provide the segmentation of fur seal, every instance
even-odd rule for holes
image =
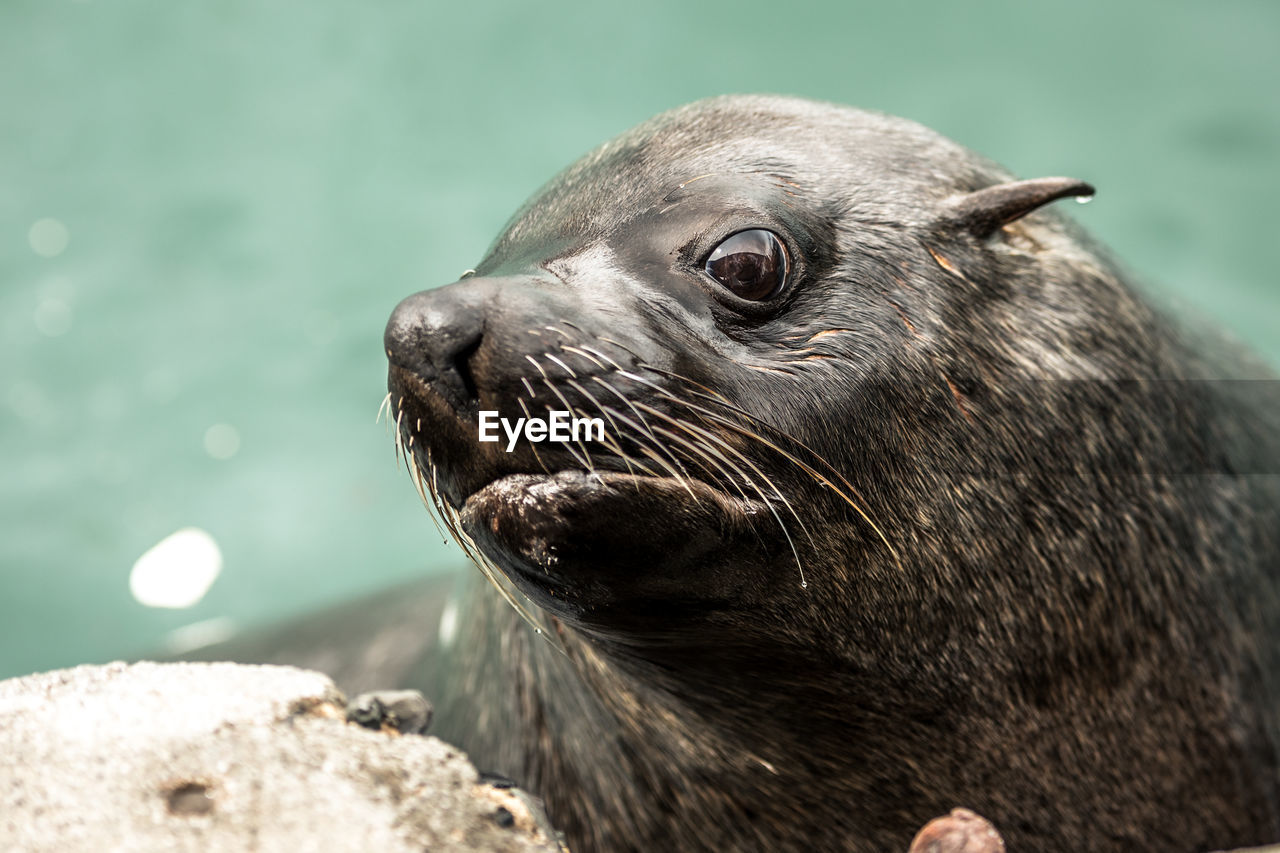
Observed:
[[[1280,414],[1272,374],[1235,349],[1188,333],[1136,293],[1116,264],[1048,202],[1092,194],[1089,184],[1065,178],[1022,180],[926,128],[898,118],[791,98],[733,96],[703,101],[656,117],[572,164],[519,210],[476,269],[455,284],[409,296],[395,309],[384,335],[396,437],[418,488],[493,583],[474,586],[418,675],[438,707],[437,733],[544,797],[573,850],[903,850],[927,819],[963,804],[994,822],[1012,850],[1203,850],[1280,840],[1279,728]],[[481,412],[531,420],[557,410],[605,421],[603,440],[479,442]]]

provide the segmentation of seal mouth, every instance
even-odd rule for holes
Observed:
[[[489,515],[506,506],[519,517],[524,518],[566,502],[599,499],[612,495],[625,496],[627,491],[637,494],[644,490],[656,491],[666,495],[678,496],[679,500],[707,501],[741,516],[755,515],[764,509],[764,504],[732,495],[700,479],[667,477],[630,473],[601,468],[593,469],[566,468],[552,473],[518,473],[501,476],[467,497],[461,508],[461,517],[466,521]]]
[[[810,510],[793,499],[794,471],[852,509],[867,520],[840,474],[803,444],[697,380],[646,361],[615,362],[601,348],[566,344],[564,350],[546,354],[547,365],[530,356],[537,378],[515,371],[479,373],[478,396],[462,405],[441,392],[431,374],[393,360],[389,376],[397,443],[423,500],[443,528],[519,612],[533,619],[497,578],[501,575],[534,603],[553,614],[584,623],[644,602],[714,598],[730,563],[748,552],[762,559],[795,561],[801,589],[807,586],[801,552],[813,538],[805,520]],[[510,446],[479,436],[479,412],[517,408],[529,418],[566,409],[575,416],[599,415],[606,425],[601,435],[578,440],[513,438]],[[594,373],[568,358],[580,349],[598,362]],[[874,535],[885,538],[868,518]]]
[[[764,498],[753,499],[746,486],[735,481],[713,482],[697,476],[674,459],[644,463],[609,451],[605,445],[592,448],[585,464],[572,449],[552,444],[534,452],[527,442],[514,454],[477,442],[472,423],[412,370],[393,365],[390,385],[397,447],[424,502],[473,562],[497,569],[543,607],[553,594],[559,603],[591,577],[593,567],[616,561],[618,552],[638,553],[658,546],[664,556],[711,532],[717,536],[728,530],[754,529],[778,513]]]
[[[724,475],[722,483],[702,477],[674,454],[641,456],[630,444],[631,438],[609,431],[606,442],[548,442],[537,447],[521,439],[513,452],[502,447],[507,438],[488,444],[476,441],[478,407],[459,409],[413,369],[392,364],[389,382],[397,443],[408,461],[410,456],[432,488],[453,511],[462,513],[473,499],[485,494],[484,504],[503,498],[516,501],[518,489],[545,482],[540,495],[547,500],[578,475],[590,476],[602,483],[628,483],[634,491],[647,482],[674,484],[685,497],[697,501],[701,495],[714,492],[731,504],[756,505],[742,490],[751,486]]]
[[[654,587],[670,586],[658,598],[689,594],[689,581],[705,571],[705,555],[723,548],[726,541],[755,529],[755,521],[769,510],[762,504],[730,495],[702,481],[597,470],[566,469],[550,474],[512,474],[500,477],[468,497],[457,517],[457,524],[473,544],[528,598],[550,612],[570,617],[623,601],[635,602],[652,596]]]
[[[619,471],[598,467],[591,470],[572,467],[550,472],[503,474],[466,497],[457,513],[463,530],[475,540],[488,537],[502,539],[505,551],[517,544],[540,568],[539,574],[549,574],[557,549],[553,543],[562,539],[632,539],[636,530],[663,517],[688,514],[690,506],[706,509],[719,518],[721,524],[746,524],[770,510],[764,503],[735,495],[705,481],[689,477],[678,478]]]

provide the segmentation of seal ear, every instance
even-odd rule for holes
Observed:
[[[998,229],[1048,203],[1068,196],[1090,197],[1096,193],[1092,185],[1076,179],[1061,177],[1047,177],[1000,184],[965,194],[948,201],[942,217],[943,224],[954,229],[965,230],[978,239],[986,239]]]

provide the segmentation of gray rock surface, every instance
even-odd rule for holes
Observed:
[[[140,664],[78,667],[0,682],[0,850],[9,851],[337,851],[557,851],[519,795],[479,783],[477,772],[462,753],[434,738],[368,730],[345,722],[344,699],[326,676],[288,667],[205,664]]]

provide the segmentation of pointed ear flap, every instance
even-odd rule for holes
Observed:
[[[999,228],[1053,201],[1070,196],[1087,198],[1095,194],[1094,187],[1085,182],[1065,177],[1047,177],[999,184],[950,199],[946,204],[941,220],[945,228],[967,231],[978,239],[986,239]]]

